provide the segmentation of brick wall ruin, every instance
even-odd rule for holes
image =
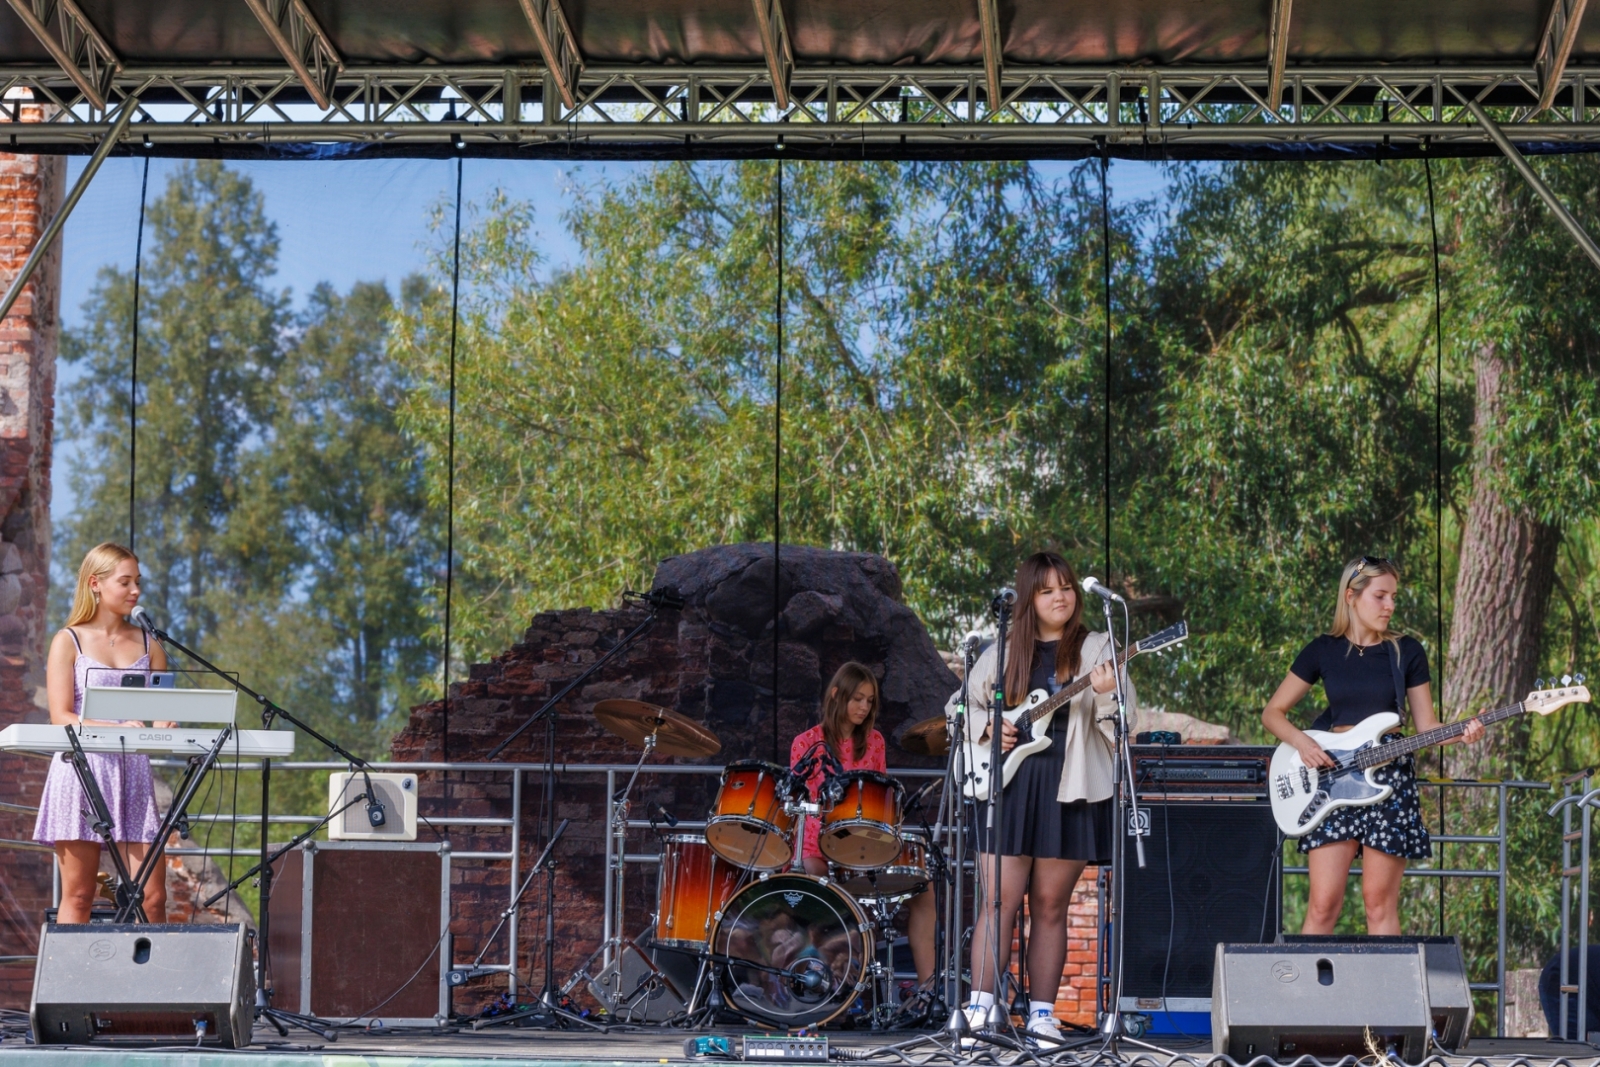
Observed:
[[[50,467],[59,318],[60,243],[46,257],[0,327],[0,726],[45,719],[43,692],[47,640],[45,615],[50,543]],[[64,158],[0,153],[0,277],[8,287],[61,203],[65,176]],[[0,846],[0,956],[29,956],[36,950],[39,921],[51,895],[49,854]],[[47,766],[42,759],[0,755],[0,802],[26,807],[36,804]],[[0,1007],[26,1007],[32,980],[32,963],[0,964]],[[0,807],[0,838],[13,841],[31,838],[33,815]],[[20,108],[22,121],[40,121],[40,108],[25,105]]]

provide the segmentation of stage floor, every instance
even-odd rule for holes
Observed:
[[[185,1048],[127,1049],[28,1046],[8,1041],[0,1046],[0,1065],[27,1067],[46,1064],[114,1065],[118,1067],[341,1067],[449,1067],[474,1064],[533,1065],[540,1067],[602,1067],[609,1064],[685,1064],[684,1033],[655,1031],[600,1034],[592,1031],[553,1032],[518,1029],[443,1033],[401,1032],[374,1034],[347,1032],[334,1043],[285,1041],[270,1031],[247,1050],[231,1051]],[[1075,1054],[1068,1052],[1019,1060],[1017,1054],[1004,1050],[958,1058],[926,1044],[899,1055],[885,1047],[917,1038],[915,1033],[878,1034],[845,1032],[829,1035],[831,1047],[851,1050],[848,1060],[893,1064],[978,1062],[988,1064],[1027,1062],[1110,1067],[1118,1062],[1148,1067],[1203,1067],[1209,1058],[1209,1044],[1174,1042],[1159,1046],[1123,1042],[1118,1056],[1097,1055],[1097,1041]],[[1586,1044],[1535,1039],[1479,1039],[1457,1056],[1435,1058],[1434,1064],[1467,1065],[1475,1062],[1500,1067],[1551,1067],[1560,1063],[1587,1066],[1600,1063],[1600,1049]],[[729,1036],[750,1032],[729,1030]]]

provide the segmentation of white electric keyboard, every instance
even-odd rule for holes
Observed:
[[[87,725],[79,729],[79,740],[85,752],[108,753],[132,752],[150,754],[200,755],[209,752],[221,728],[207,725],[166,728]],[[49,724],[15,724],[0,730],[0,751],[27,751],[43,753],[68,752],[72,750],[64,726]],[[247,730],[236,730],[220,752],[222,756],[249,758],[278,758],[293,755],[295,734],[287,730]]]

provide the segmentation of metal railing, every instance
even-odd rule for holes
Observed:
[[[1563,795],[1547,813],[1553,817],[1559,813],[1562,819],[1561,900],[1559,963],[1559,1033],[1550,1036],[1561,1040],[1568,1031],[1569,997],[1577,993],[1576,1039],[1585,1040],[1589,1031],[1587,1005],[1592,819],[1595,805],[1600,802],[1600,789],[1594,788],[1593,779],[1597,769],[1591,767],[1559,780]],[[1578,882],[1578,964],[1576,985],[1571,982],[1569,952],[1572,929],[1573,880]],[[1573,830],[1572,819],[1574,808],[1581,809],[1581,828]],[[1579,844],[1577,863],[1573,862],[1573,844]]]
[[[1440,789],[1440,803],[1442,807],[1445,788],[1494,789],[1497,795],[1497,819],[1495,833],[1482,835],[1454,834],[1430,834],[1431,841],[1442,844],[1494,845],[1498,862],[1494,868],[1452,868],[1407,866],[1403,874],[1407,878],[1439,878],[1442,893],[1444,879],[1481,879],[1495,881],[1497,929],[1495,982],[1468,983],[1473,992],[1494,992],[1496,996],[1496,1036],[1504,1035],[1506,1000],[1506,954],[1508,863],[1508,829],[1507,824],[1508,794],[1511,789],[1549,790],[1550,783],[1523,781],[1488,781],[1424,778],[1418,776],[1418,789],[1435,788]],[[1283,876],[1307,876],[1310,868],[1302,866],[1284,866]],[[1351,866],[1350,877],[1361,875],[1363,868]]]

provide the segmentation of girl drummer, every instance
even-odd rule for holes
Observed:
[[[1087,671],[1092,684],[1054,715],[1050,724],[1051,747],[1024,760],[1002,794],[998,842],[988,840],[981,806],[977,821],[978,887],[971,951],[972,992],[967,1010],[969,1026],[983,1027],[996,998],[996,951],[992,891],[997,846],[1001,855],[998,969],[1008,968],[1013,927],[1025,893],[1030,917],[1027,962],[1030,990],[1029,1033],[1049,1038],[1060,1037],[1053,1002],[1066,959],[1068,910],[1073,890],[1086,865],[1110,860],[1113,846],[1113,754],[1109,716],[1114,712],[1116,680],[1111,663],[1112,647],[1106,635],[1084,625],[1076,573],[1060,555],[1044,551],[1027,557],[1018,568],[1015,587],[1017,598],[1007,642],[1003,690],[1007,707],[1016,706],[1033,690],[1055,691]],[[997,649],[992,645],[977,659],[968,686],[967,736],[985,753],[990,735],[992,693],[996,687]],[[1000,745],[1007,753],[1016,745],[1017,728],[1004,721]],[[954,715],[959,692],[947,704],[947,715]]]
[[[1390,630],[1400,572],[1390,560],[1363,556],[1347,564],[1342,572],[1331,630],[1305,645],[1262,713],[1267,731],[1295,748],[1309,767],[1333,767],[1335,761],[1312,738],[1289,721],[1288,712],[1321,680],[1329,704],[1312,728],[1343,733],[1374,714],[1397,710],[1396,674],[1418,731],[1438,726],[1431,699],[1426,651],[1417,640]],[[1362,893],[1369,935],[1400,935],[1399,894],[1407,859],[1431,856],[1431,842],[1421,817],[1413,756],[1407,755],[1373,772],[1373,777],[1396,788],[1381,804],[1339,809],[1298,843],[1299,852],[1309,855],[1310,889],[1303,933],[1331,934],[1342,910],[1349,869],[1356,856],[1362,856]],[[1475,742],[1483,736],[1483,724],[1473,720],[1460,737],[1443,743]]]
[[[163,647],[150,644],[147,633],[124,620],[139,601],[141,577],[137,558],[127,549],[108,541],[90,550],[81,564],[67,626],[54,636],[47,660],[47,697],[51,722],[59,726],[105,725],[144,726],[141,722],[112,723],[81,719],[87,685],[113,684],[104,676],[127,671],[166,670],[167,662]],[[54,847],[59,862],[61,889],[58,923],[88,923],[97,885],[102,840],[91,828],[90,805],[65,755],[59,755],[51,761],[41,798],[33,840]],[[89,753],[89,765],[113,819],[113,836],[130,871],[138,868],[159,829],[149,757],[137,754]],[[166,905],[165,866],[159,864],[144,891],[143,908],[150,922],[165,922]]]
[[[877,679],[866,665],[849,661],[838,669],[825,691],[820,724],[798,735],[791,745],[790,767],[824,747],[845,771],[864,770],[887,774],[885,742],[875,724],[881,701]],[[934,972],[936,911],[933,892],[925,891],[912,896],[908,904],[908,936],[919,984],[926,983]],[[829,867],[819,848],[819,819],[806,819],[801,855],[805,871],[811,875],[827,876]],[[812,801],[816,799],[826,769],[818,765],[805,782]]]

